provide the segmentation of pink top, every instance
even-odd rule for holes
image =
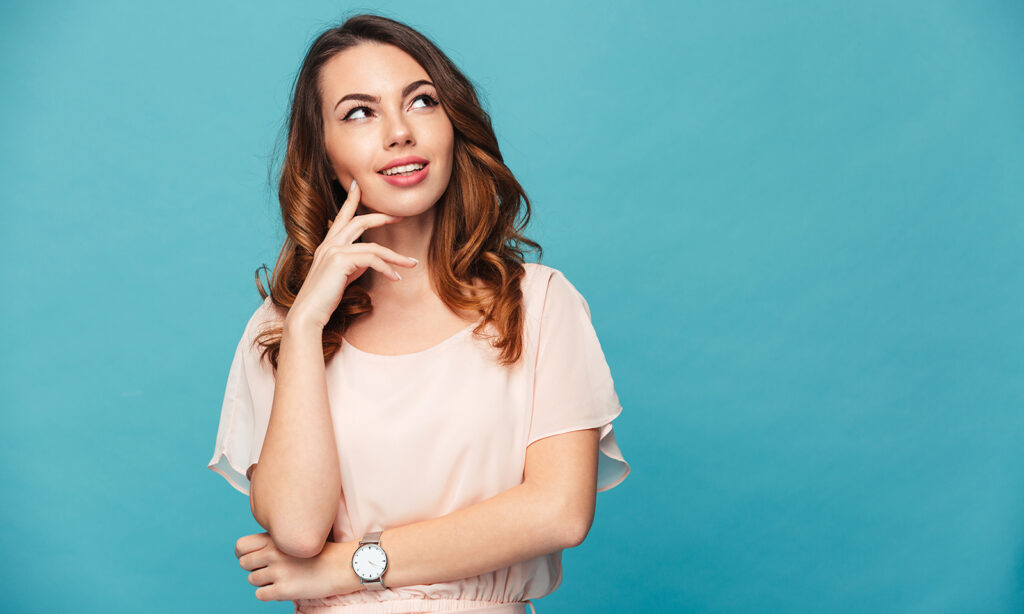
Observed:
[[[620,484],[631,470],[618,447],[611,423],[623,410],[591,319],[588,302],[559,270],[541,264],[526,263],[522,287],[525,312],[524,358],[512,367],[496,364],[497,351],[471,333],[475,323],[427,350],[401,355],[373,355],[345,342],[326,366],[328,395],[337,444],[342,487],[333,535],[336,542],[359,539],[368,531],[383,530],[393,527],[442,516],[493,496],[523,482],[526,446],[541,438],[580,429],[600,427],[598,493]],[[351,593],[295,602],[298,607],[335,606],[315,610],[362,614],[407,611],[455,611],[481,607],[485,603],[521,602],[550,594],[562,582],[560,550],[495,571],[457,581]],[[207,465],[248,496],[247,469],[258,461],[269,419],[274,389],[274,371],[250,345],[262,323],[285,315],[267,298],[248,321],[230,368],[213,457]]]

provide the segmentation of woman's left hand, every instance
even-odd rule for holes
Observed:
[[[268,532],[243,536],[236,542],[235,553],[242,568],[252,571],[247,578],[250,584],[259,587],[255,592],[256,598],[262,601],[283,601],[320,598],[339,593],[339,583],[335,576],[340,576],[340,569],[335,569],[330,555],[333,548],[338,546],[332,542],[327,542],[324,549],[317,556],[309,558],[294,557],[278,550]]]

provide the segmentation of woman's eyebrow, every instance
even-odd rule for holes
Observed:
[[[339,99],[334,108],[336,110],[338,105],[347,100],[355,100],[378,103],[380,102],[380,97],[364,94],[354,93],[352,94],[348,94]],[[402,98],[404,98],[415,89],[422,85],[433,85],[429,80],[417,80],[407,85],[402,91]]]

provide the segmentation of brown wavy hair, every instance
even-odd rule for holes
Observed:
[[[319,80],[322,66],[338,53],[362,43],[385,43],[401,48],[423,67],[435,85],[438,97],[454,128],[453,166],[449,185],[437,203],[429,254],[429,275],[442,301],[452,309],[476,310],[482,317],[472,334],[480,336],[489,323],[499,332],[491,345],[500,351],[498,362],[507,366],[520,360],[524,317],[520,282],[525,273],[523,245],[543,256],[542,246],[521,234],[529,222],[531,211],[528,196],[503,161],[489,115],[482,108],[472,83],[436,45],[416,30],[398,21],[372,14],[359,14],[320,34],[310,46],[294,82],[287,126],[287,146],[279,178],[278,195],[286,238],[269,281],[271,302],[284,314],[294,302],[312,264],[314,253],[327,234],[328,226],[347,197],[347,191],[332,174],[325,146]],[[360,315],[373,311],[364,274],[349,284],[323,332],[323,354],[326,362],[339,350],[347,326]],[[268,358],[276,371],[283,327],[280,323],[264,330],[253,340],[263,346],[261,358]],[[259,279],[265,264],[256,270],[256,286],[264,302],[268,295]],[[472,278],[478,277],[485,285],[478,293]]]

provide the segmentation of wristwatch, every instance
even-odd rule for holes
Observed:
[[[382,577],[388,566],[388,559],[386,553],[380,544],[381,531],[367,533],[360,541],[360,545],[354,553],[352,559],[352,568],[361,581],[362,585],[368,590],[383,590],[387,588],[383,583]]]

